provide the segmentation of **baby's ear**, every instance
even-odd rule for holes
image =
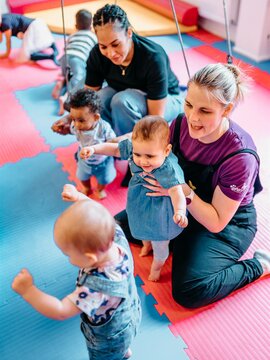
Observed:
[[[172,148],[172,145],[170,144],[168,144],[165,151],[167,157],[170,153]]]
[[[100,119],[100,114],[99,113],[95,113],[94,115],[94,119],[95,121],[99,121]]]
[[[98,259],[96,254],[87,252],[86,254],[85,252],[85,256],[87,256],[91,262],[92,263],[96,263]]]

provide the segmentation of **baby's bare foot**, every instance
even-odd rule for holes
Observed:
[[[104,189],[98,191],[98,196],[100,200],[105,199],[107,197],[107,193],[106,192]]]
[[[161,269],[159,270],[151,270],[150,275],[149,273],[148,280],[151,281],[155,282],[159,281],[160,277]]]
[[[156,260],[154,259],[152,263],[150,273],[148,279],[148,280],[153,281],[158,281],[160,278],[161,270],[164,264],[164,261]]]
[[[150,241],[145,243],[144,243],[139,255],[140,257],[144,257],[148,255],[152,250],[152,246]]]

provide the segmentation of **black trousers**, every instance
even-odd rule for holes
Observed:
[[[212,233],[202,226],[189,214],[189,224],[178,237],[172,241],[172,251],[173,255],[172,270],[172,294],[176,302],[185,307],[190,308],[197,308],[210,304],[227,296],[234,291],[256,280],[262,273],[262,267],[256,259],[252,259],[239,261],[252,242],[255,236],[257,228],[256,223],[256,213],[253,203],[240,209],[224,230],[219,233]],[[115,216],[130,242],[139,242],[132,237],[129,229],[127,215],[125,210]]]

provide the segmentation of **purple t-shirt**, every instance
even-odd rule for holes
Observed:
[[[186,160],[205,165],[212,165],[216,163],[227,155],[238,150],[248,148],[256,151],[256,147],[250,135],[237,124],[230,120],[229,129],[216,141],[209,144],[205,144],[197,140],[190,137],[187,124],[186,117],[184,117],[181,124],[180,137],[180,150]],[[259,166],[258,162],[254,155],[247,153],[241,153],[230,158],[220,165],[214,174],[212,184],[213,190],[218,185],[223,193],[231,199],[241,202],[242,206],[250,203],[253,197],[254,188],[253,186],[258,172]],[[171,126],[171,141],[173,141],[174,121]]]
[[[9,13],[7,14],[3,14],[2,17],[2,22],[0,25],[0,31],[3,32],[7,31],[7,30],[11,29],[12,33],[12,36],[16,36],[19,32],[21,32],[25,33],[31,23],[34,19],[29,18],[19,14],[13,14]]]

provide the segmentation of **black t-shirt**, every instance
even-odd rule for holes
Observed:
[[[7,14],[3,14],[2,17],[2,22],[0,26],[0,32],[4,32],[10,29],[12,30],[12,36],[17,36],[18,33],[21,32],[25,33],[31,23],[34,19],[29,18],[19,14],[13,14],[9,13]]]
[[[162,47],[149,39],[133,33],[134,49],[134,55],[131,63],[125,68],[125,75],[122,75],[122,70],[120,66],[114,64],[107,58],[101,54],[97,43],[91,51],[87,63],[87,74],[85,84],[92,87],[101,87],[104,81],[107,81],[108,85],[117,91],[121,91],[130,88],[142,90],[147,94],[147,98],[151,100],[159,100],[164,98],[169,94],[179,94],[179,82],[176,76],[171,69],[169,59],[166,53]]]

